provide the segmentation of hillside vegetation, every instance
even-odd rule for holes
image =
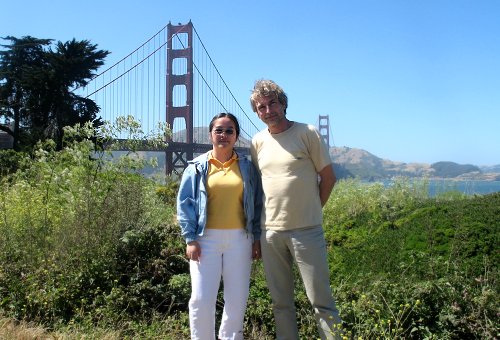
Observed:
[[[137,163],[131,160],[107,161],[92,152],[93,144],[85,140],[70,143],[61,151],[56,151],[48,144],[39,146],[33,154],[3,157],[0,187],[0,315],[0,338],[13,339],[29,334],[37,334],[32,338],[155,339],[185,339],[189,337],[187,307],[190,291],[189,270],[174,213],[177,182],[165,180],[161,185],[140,175]],[[500,226],[500,193],[483,196],[466,196],[452,191],[429,199],[426,188],[401,179],[388,188],[377,184],[367,185],[355,180],[341,180],[324,210],[324,228],[329,247],[332,286],[344,324],[345,337],[395,339],[421,339],[496,338],[499,332],[498,315],[498,242]],[[265,283],[261,262],[255,262],[244,332],[247,339],[274,339],[274,328],[270,298]],[[301,339],[318,338],[309,304],[300,280],[296,280],[297,308]],[[219,320],[222,303],[220,299],[217,309]]]

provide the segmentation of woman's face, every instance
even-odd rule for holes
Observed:
[[[234,145],[237,141],[236,130],[234,122],[228,117],[223,117],[215,120],[213,126],[212,130],[210,133],[210,139],[212,143],[214,148],[226,149],[225,148],[232,150]]]

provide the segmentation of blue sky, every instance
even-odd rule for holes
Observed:
[[[451,161],[463,164],[487,165],[500,164],[500,4],[499,0],[401,0],[239,1],[149,0],[141,1],[89,0],[78,2],[63,0],[42,1],[0,0],[0,36],[50,38],[60,41],[87,39],[112,53],[107,59],[107,65],[111,65],[132,51],[171,21],[175,24],[191,21],[229,87],[247,113],[253,114],[247,101],[255,79],[271,78],[282,86],[289,96],[288,119],[318,125],[318,115],[330,115],[331,144],[363,149],[379,157],[394,161],[427,163]]]

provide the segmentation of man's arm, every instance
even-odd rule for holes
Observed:
[[[325,205],[329,198],[334,186],[336,182],[336,178],[332,162],[322,169],[319,173],[320,178],[319,187],[319,192],[322,208]]]

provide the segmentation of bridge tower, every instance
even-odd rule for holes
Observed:
[[[173,172],[180,174],[187,165],[187,161],[193,158],[193,136],[194,132],[193,123],[193,39],[192,37],[193,27],[191,20],[188,24],[184,25],[179,24],[174,26],[170,22],[167,26],[167,59],[166,92],[166,121],[172,129],[175,118],[180,118],[184,120],[185,124],[186,140],[182,143],[168,141],[169,144],[166,150],[166,173],[170,174]],[[185,73],[174,74],[173,65],[180,57],[186,60],[177,64],[182,65],[186,65]],[[185,98],[185,103],[174,103],[174,90],[176,94],[175,98]],[[177,40],[188,43],[180,44],[182,48],[174,48],[173,43]]]
[[[330,147],[330,140],[329,133],[330,129],[329,124],[329,115],[323,116],[325,115],[319,115],[319,122],[318,127],[320,135],[321,135],[328,147]]]

